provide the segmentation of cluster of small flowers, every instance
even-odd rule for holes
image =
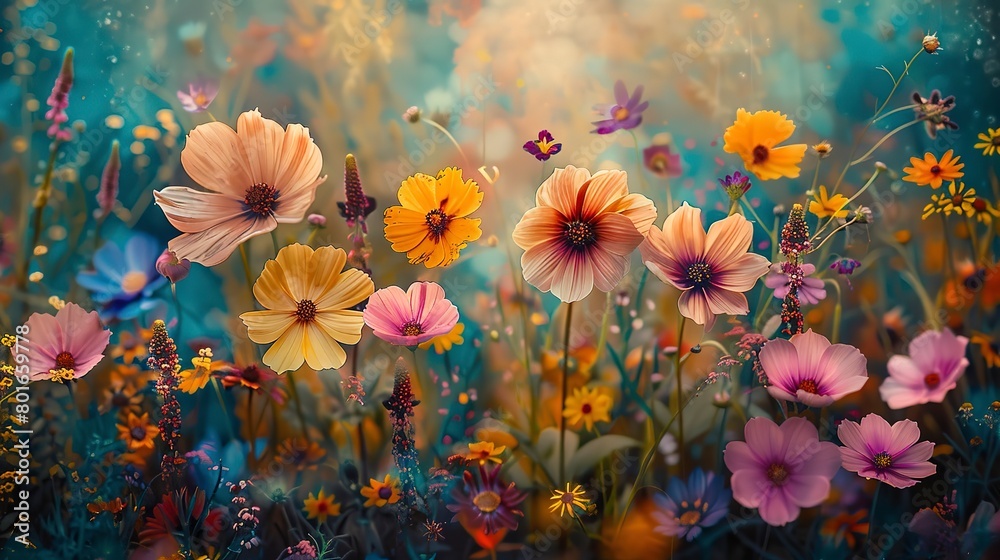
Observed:
[[[788,291],[782,303],[781,319],[785,327],[782,332],[791,335],[797,334],[803,331],[804,317],[801,311],[801,304],[798,294],[799,289],[803,284],[805,275],[802,269],[802,256],[810,248],[809,229],[805,219],[804,207],[796,203],[790,212],[789,217],[782,230],[780,246],[781,253],[786,257],[786,261],[781,264],[781,271],[788,277]]]
[[[752,371],[757,375],[759,383],[764,387],[768,384],[766,375],[760,362],[759,357],[760,351],[768,341],[767,337],[754,333],[747,333],[741,337],[737,344],[738,349],[737,357],[745,363],[751,363]]]
[[[351,248],[347,257],[348,264],[371,275],[371,271],[368,265],[368,260],[371,254],[371,246],[367,239],[368,228],[365,219],[376,207],[375,199],[364,194],[356,159],[352,154],[347,154],[345,161],[345,177],[344,182],[345,202],[337,202],[341,216],[346,220],[347,227],[353,228],[347,239],[351,242]]]
[[[408,525],[411,512],[415,509],[423,509],[421,494],[418,487],[419,465],[418,454],[414,439],[415,429],[411,420],[414,414],[414,407],[420,403],[414,398],[410,376],[404,360],[401,358],[397,361],[393,389],[389,398],[383,402],[383,406],[388,410],[393,430],[392,443],[392,453],[399,476],[402,495],[401,506],[396,511],[402,526]]]
[[[318,557],[318,552],[313,544],[306,540],[302,540],[296,544],[285,549],[279,558],[282,560],[316,560]]]
[[[178,453],[177,444],[180,438],[181,421],[181,407],[175,395],[178,383],[178,374],[181,368],[175,343],[169,336],[165,323],[161,320],[156,320],[152,327],[152,335],[149,345],[147,364],[149,368],[160,372],[156,384],[156,390],[162,401],[161,408],[161,417],[158,425],[160,434],[165,447],[161,462],[163,479],[168,489],[175,488],[180,481],[183,473],[182,468],[186,461]]]
[[[349,376],[345,379],[342,382],[347,401],[357,401],[362,407],[365,403],[366,392],[363,383],[363,378],[359,375],[355,374]]]

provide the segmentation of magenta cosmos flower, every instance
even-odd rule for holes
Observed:
[[[927,441],[916,443],[920,436],[918,425],[911,420],[902,420],[891,425],[878,414],[868,414],[858,423],[846,420],[839,424],[838,436],[845,447],[839,448],[844,468],[867,479],[875,478],[897,488],[905,488],[915,485],[918,479],[928,477],[936,472],[936,467],[927,460],[933,455],[934,443]]]
[[[583,300],[595,287],[604,292],[612,291],[629,270],[629,258],[657,217],[653,202],[641,195],[629,193],[626,172],[618,170],[599,171],[593,175],[586,169],[568,166],[557,169],[542,183],[536,194],[536,207],[527,211],[515,228],[512,235],[514,242],[525,251],[520,261],[525,280],[543,292],[550,292],[564,302]]]
[[[28,331],[25,336],[29,350],[29,374],[32,381],[49,380],[54,378],[63,379],[67,376],[78,379],[84,376],[102,360],[112,333],[104,328],[96,311],[88,312],[74,303],[68,303],[54,315],[36,313],[31,315],[26,323]]]
[[[548,130],[541,130],[538,134],[538,139],[526,142],[523,146],[523,150],[534,156],[538,161],[547,161],[553,155],[558,154],[561,150],[562,144],[554,141],[554,138]]]
[[[724,453],[725,463],[732,473],[731,483],[734,499],[747,508],[758,508],[761,518],[770,525],[780,526],[797,519],[801,507],[813,507],[824,501],[829,495],[831,480],[841,465],[837,444],[819,441],[817,429],[807,419],[796,417],[788,418],[780,427],[768,418],[758,417],[749,420],[745,427],[745,442],[734,441],[727,444]]]
[[[172,225],[183,233],[169,242],[168,247],[181,260],[186,259],[207,266],[215,266],[225,261],[240,244],[251,238],[274,230],[278,223],[299,223],[314,200],[316,188],[327,178],[321,175],[322,155],[310,137],[308,129],[298,124],[290,124],[284,129],[276,122],[262,117],[256,109],[240,115],[235,131],[221,121],[198,125],[189,135],[181,156],[181,164],[194,181],[212,192],[198,191],[187,187],[171,186],[154,192],[154,198]]]
[[[825,299],[827,294],[823,280],[809,277],[815,272],[815,265],[809,263],[801,264],[801,272],[803,277],[802,284],[798,289],[797,295],[802,303],[814,305]],[[771,266],[770,272],[764,279],[764,285],[774,291],[774,297],[778,299],[784,299],[789,291],[789,275],[782,272],[782,264],[776,263]]]
[[[414,347],[435,337],[449,333],[459,320],[458,308],[445,298],[443,287],[433,282],[415,282],[405,292],[397,286],[391,286],[376,291],[370,298],[363,314],[365,324],[372,328],[376,336],[392,344],[409,347]]]
[[[465,527],[480,529],[487,535],[504,530],[516,530],[518,525],[518,517],[523,517],[523,512],[516,507],[528,496],[517,490],[513,481],[505,486],[499,479],[501,467],[497,466],[491,469],[483,465],[479,465],[479,481],[468,471],[464,471],[462,487],[453,488],[452,497],[455,503],[447,505],[448,509],[456,514],[453,519],[459,521]]]
[[[856,347],[843,344],[831,344],[829,339],[811,330],[795,335],[789,340],[779,339],[768,341],[759,352],[759,359],[769,383],[767,390],[772,397],[785,401],[800,402],[808,406],[817,407],[827,406],[846,395],[860,390],[867,380],[866,359]]]
[[[712,224],[706,234],[701,222],[701,210],[685,203],[665,219],[662,230],[651,226],[646,238],[639,247],[643,262],[659,279],[683,291],[677,303],[681,314],[710,330],[718,314],[745,315],[749,310],[745,294],[769,268],[770,262],[763,256],[748,252],[752,239],[753,225],[741,215],[735,214]]]
[[[642,85],[638,86],[630,96],[624,82],[618,80],[614,85],[615,104],[595,105],[594,110],[606,118],[592,123],[597,127],[591,132],[599,134],[609,134],[621,130],[628,130],[638,127],[642,121],[642,112],[648,107],[649,103],[640,101],[644,89]]]
[[[948,392],[956,387],[957,381],[963,374],[970,361],[965,356],[968,338],[956,335],[947,329],[940,331],[925,331],[909,343],[909,356],[896,355],[891,357],[887,364],[889,376],[878,389],[882,398],[893,410],[930,402],[942,402]]]

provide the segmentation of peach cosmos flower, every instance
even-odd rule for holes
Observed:
[[[629,194],[626,172],[618,170],[599,171],[593,175],[586,169],[568,166],[564,169],[555,169],[552,175],[542,183],[536,194],[536,207],[527,211],[513,231],[513,241],[526,252],[520,258],[525,281],[542,291],[550,292],[564,302],[583,300],[595,287],[604,292],[611,291],[629,270],[629,254],[640,244],[656,217],[656,210],[652,202],[641,194]]]
[[[185,259],[207,266],[214,266],[226,260],[241,242],[276,229],[278,223],[299,223],[314,200],[316,188],[327,178],[319,175],[322,167],[322,156],[306,128],[299,124],[290,124],[283,130],[277,122],[262,117],[256,109],[240,115],[235,131],[221,121],[198,125],[189,135],[181,156],[181,164],[194,181],[212,192],[198,191],[187,187],[169,186],[153,194],[169,222],[183,233],[170,241],[168,247],[180,260]]]
[[[771,263],[763,256],[748,252],[752,239],[753,225],[740,214],[735,214],[712,224],[706,234],[701,223],[701,210],[685,203],[665,219],[662,230],[653,226],[639,248],[644,263],[659,279],[683,291],[678,301],[680,313],[709,329],[713,326],[716,316],[721,314],[742,315],[750,311],[744,293],[752,288],[758,278],[767,272]]]

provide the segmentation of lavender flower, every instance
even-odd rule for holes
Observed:
[[[686,482],[676,477],[670,480],[666,493],[658,494],[653,498],[658,510],[652,513],[658,524],[655,530],[667,536],[685,538],[690,542],[700,534],[703,528],[711,527],[720,521],[727,513],[732,494],[730,490],[724,489],[724,479],[711,472],[705,473],[700,468],[696,468]]]
[[[736,201],[742,198],[747,191],[752,187],[750,177],[742,174],[738,170],[731,175],[727,175],[724,179],[717,179],[729,197],[731,201]]]
[[[65,112],[69,103],[69,93],[74,82],[73,64],[74,52],[73,48],[69,48],[65,53],[61,69],[47,102],[50,108],[44,117],[52,122],[48,130],[48,136],[58,141],[67,141],[71,138],[69,130],[64,129],[60,126],[69,120]]]
[[[456,513],[453,520],[460,520],[464,527],[481,528],[487,536],[503,529],[516,530],[518,525],[517,517],[523,517],[523,512],[516,508],[527,496],[518,491],[513,482],[506,486],[499,481],[500,465],[488,470],[485,465],[479,465],[480,478],[478,482],[468,470],[464,474],[462,487],[453,489],[452,497],[456,503],[447,505],[448,510]]]
[[[340,213],[346,220],[348,227],[353,228],[359,225],[363,233],[367,233],[367,226],[364,219],[376,208],[376,202],[374,198],[364,194],[356,159],[352,154],[347,154],[345,161],[345,174],[344,185],[346,201],[337,203]]]
[[[638,86],[630,97],[624,82],[620,80],[614,85],[615,104],[596,105],[593,109],[607,118],[591,123],[598,127],[591,132],[599,134],[609,134],[621,130],[629,130],[638,127],[642,121],[642,113],[648,106],[648,102],[641,102],[641,97],[644,89],[642,85]]]
[[[415,431],[411,419],[414,415],[414,409],[419,403],[413,395],[409,372],[403,359],[399,358],[396,365],[393,390],[389,398],[383,402],[383,406],[387,409],[393,430],[392,443],[392,453],[399,476],[402,507],[396,508],[400,523],[403,527],[408,524],[413,510],[424,511],[422,475],[419,466],[418,453],[415,446],[414,435]]]
[[[119,143],[116,139],[112,144],[111,156],[109,158],[103,172],[99,192],[98,190],[97,199],[101,213],[101,218],[106,218],[113,210],[116,203],[119,189],[119,179],[121,164],[119,152]]]

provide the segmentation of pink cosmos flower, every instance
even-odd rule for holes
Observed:
[[[213,101],[218,93],[218,87],[212,83],[206,82],[194,82],[189,84],[186,92],[182,90],[177,91],[177,95],[185,111],[195,113],[205,111]]]
[[[54,315],[34,313],[27,320],[28,331],[25,336],[31,359],[28,362],[30,380],[35,381],[53,379],[53,371],[68,370],[74,380],[84,376],[102,360],[112,333],[104,328],[96,311],[88,312],[75,303],[68,303]]]
[[[168,247],[181,260],[186,259],[207,266],[215,266],[225,261],[241,242],[276,229],[278,223],[299,223],[314,200],[316,188],[327,178],[320,175],[323,155],[310,137],[308,129],[298,124],[289,124],[284,130],[274,121],[263,118],[256,109],[240,115],[235,131],[221,121],[198,125],[189,135],[181,156],[181,164],[193,180],[212,192],[198,191],[187,187],[171,186],[154,192],[154,198],[172,225],[184,233],[169,242]]]
[[[815,272],[815,265],[809,263],[801,264],[801,270],[803,277],[803,284],[799,288],[797,294],[802,303],[814,305],[825,299],[827,294],[823,280],[809,277]],[[766,287],[774,290],[774,297],[783,300],[789,291],[789,275],[782,272],[782,264],[776,263],[771,266],[769,274],[763,280]]]
[[[527,211],[512,233],[513,241],[526,252],[520,258],[525,280],[543,292],[550,292],[564,302],[583,300],[595,287],[604,292],[612,291],[628,271],[630,256],[657,217],[653,202],[641,195],[629,193],[626,172],[618,170],[599,171],[593,175],[586,169],[568,166],[557,170],[539,186],[536,196],[536,207]]]
[[[443,288],[435,282],[415,282],[405,292],[397,286],[391,286],[378,290],[370,297],[363,314],[364,321],[374,332],[376,336],[392,344],[409,347],[414,347],[437,336],[449,333],[459,320],[458,308],[445,297]]]
[[[940,331],[926,331],[912,340],[909,345],[909,356],[896,355],[891,357],[887,364],[889,376],[879,388],[880,395],[890,408],[899,409],[930,402],[942,402],[948,392],[956,387],[957,381],[963,374],[970,361],[965,356],[968,338],[961,336],[957,336],[948,329]]]
[[[827,338],[811,330],[792,336],[790,340],[778,339],[768,341],[759,352],[759,359],[769,383],[767,390],[772,397],[786,401],[799,402],[814,407],[828,406],[846,395],[860,390],[867,380],[866,359],[856,347],[843,344],[831,344]]]
[[[861,423],[845,420],[839,425],[838,436],[845,447],[840,448],[844,468],[867,479],[875,478],[897,488],[905,488],[915,485],[918,478],[924,478],[936,473],[936,467],[927,460],[933,455],[934,443],[927,441],[916,443],[920,436],[918,425],[911,420],[902,420],[891,425],[882,417],[873,413],[862,418]]]
[[[745,315],[749,310],[745,294],[769,268],[770,262],[763,256],[748,252],[752,239],[753,225],[741,215],[735,214],[711,225],[706,235],[701,223],[701,210],[685,203],[665,219],[662,230],[651,226],[645,240],[639,247],[643,262],[662,281],[670,284],[683,292],[678,301],[679,313],[710,330],[718,314]]]
[[[761,518],[770,525],[780,526],[796,519],[802,507],[813,507],[824,501],[829,495],[831,480],[839,469],[841,463],[837,445],[829,442],[819,442],[817,429],[806,419],[798,417],[787,418],[780,427],[768,418],[758,417],[749,420],[745,427],[745,442],[734,441],[727,444],[724,454],[725,465],[733,472],[731,483],[734,499],[745,507],[758,508]]]

